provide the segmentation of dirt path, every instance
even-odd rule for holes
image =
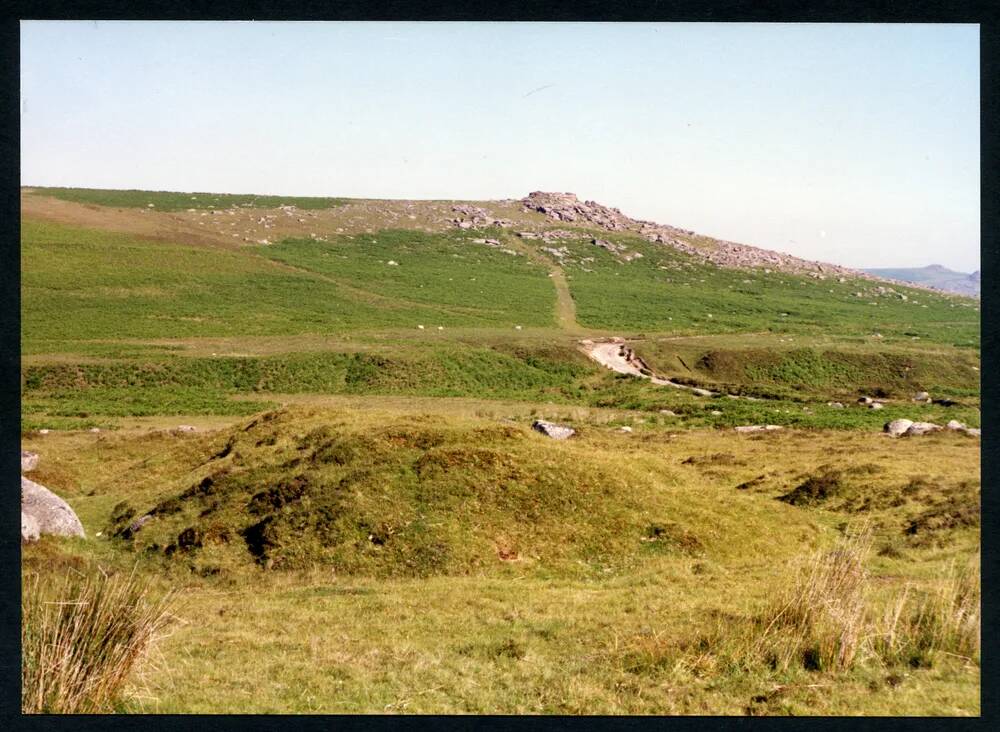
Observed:
[[[589,331],[576,321],[576,309],[566,277],[562,267],[519,239],[511,236],[504,242],[511,248],[523,254],[531,261],[545,266],[549,271],[549,276],[556,291],[556,323],[560,329],[575,334],[584,335]]]
[[[648,379],[654,384],[687,390],[700,396],[713,396],[714,392],[704,389],[681,384],[656,376],[640,358],[621,340],[615,340],[607,342],[597,342],[585,340],[581,342],[582,349],[590,358],[619,373],[628,374]]]

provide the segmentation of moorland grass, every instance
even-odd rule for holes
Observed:
[[[47,187],[33,187],[38,193],[59,199],[78,203],[119,208],[147,208],[151,203],[156,210],[165,211],[219,209],[234,207],[265,208],[276,208],[280,206],[294,206],[301,209],[326,209],[342,205],[350,200],[345,198],[279,196],[248,194],[227,194],[196,192],[186,193],[178,192]]]
[[[762,331],[784,334],[870,336],[874,333],[907,340],[915,335],[925,341],[963,347],[979,347],[978,300],[894,285],[899,294],[908,296],[855,297],[856,292],[868,293],[877,283],[851,277],[841,284],[834,276],[821,280],[779,272],[749,271],[715,267],[689,255],[633,237],[606,233],[599,234],[645,256],[627,263],[618,261],[610,252],[590,244],[588,238],[561,241],[572,255],[562,258],[580,323],[589,328],[698,335]]]
[[[22,227],[22,339],[28,351],[39,351],[38,343],[116,338],[170,338],[337,333],[396,326],[415,328],[535,325],[552,325],[555,295],[541,266],[483,248],[460,248],[451,237],[437,237],[411,232],[386,233],[379,248],[372,249],[364,242],[342,244],[335,250],[294,242],[267,250],[273,262],[250,250],[232,250],[145,241],[132,236],[25,220]],[[293,269],[276,265],[279,258],[303,264]],[[403,263],[396,268],[387,264],[390,253]]]
[[[371,411],[295,409],[207,434],[128,432],[114,435],[58,434],[30,438],[25,446],[44,454],[39,470],[59,468],[64,493],[95,540],[59,542],[50,538],[24,549],[28,568],[56,567],[66,554],[126,568],[136,561],[151,587],[186,587],[177,630],[160,645],[165,672],[147,675],[148,697],[131,696],[130,711],[189,712],[397,712],[833,714],[978,714],[979,672],[973,645],[975,576],[948,569],[974,560],[979,538],[978,524],[926,522],[912,535],[907,528],[948,496],[978,507],[976,488],[957,486],[978,473],[978,444],[945,434],[901,441],[863,433],[796,431],[759,436],[644,429],[621,435],[610,425],[580,423],[581,435],[564,444],[528,431],[526,421],[505,426],[493,420]],[[872,520],[871,552],[854,554],[866,576],[864,616],[864,650],[848,665],[804,663],[805,654],[789,650],[787,668],[770,666],[766,628],[777,599],[829,584],[808,570],[837,551],[838,525]],[[796,506],[776,500],[812,475],[840,472],[838,493],[819,504]],[[302,560],[321,546],[319,525],[294,529],[306,500],[332,518],[329,535],[341,549]],[[271,565],[257,560],[240,530],[271,517]],[[160,505],[166,508],[130,540],[113,536],[115,516],[127,523],[124,501],[138,514]],[[817,605],[799,650],[835,635],[837,613]],[[536,474],[545,488],[503,490],[505,474],[518,467]],[[394,549],[425,541],[448,549],[442,554]],[[736,653],[761,636],[767,639],[752,655]],[[202,479],[227,468],[230,475],[202,488]],[[934,646],[914,666],[910,649]],[[287,542],[288,530],[308,538],[298,547]]]

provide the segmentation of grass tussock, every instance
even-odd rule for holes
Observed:
[[[170,595],[154,600],[136,576],[69,573],[54,584],[36,572],[25,575],[22,596],[22,713],[104,713],[116,710],[122,701],[122,693],[133,669],[168,623]]]
[[[974,556],[965,566],[952,565],[932,586],[919,588],[909,583],[887,595],[879,592],[866,564],[873,547],[873,532],[868,524],[844,538],[833,550],[817,552],[801,563],[763,611],[751,617],[720,613],[708,632],[678,639],[664,634],[635,638],[624,653],[625,669],[634,673],[648,673],[661,668],[688,679],[736,675],[760,677],[776,674],[786,678],[802,672],[848,673],[852,671],[934,667],[943,655],[979,665],[981,621],[979,555]]]
[[[791,581],[777,596],[776,601],[754,622],[760,629],[748,649],[750,656],[764,658],[770,667],[785,668],[799,664],[807,670],[845,669],[852,665],[866,637],[866,608],[870,587],[869,577],[863,565],[871,550],[872,532],[867,528],[847,538],[831,551],[817,553],[799,569]]]
[[[759,630],[749,649],[749,659],[765,660],[771,668],[786,669],[797,666],[809,671],[850,669],[856,665],[931,667],[938,654],[957,656],[978,664],[980,644],[980,578],[978,554],[960,569],[954,563],[930,589],[918,589],[909,583],[889,597],[877,597],[871,574],[864,569],[874,543],[872,531],[868,524],[857,533],[844,539],[834,550],[815,554],[770,608],[754,621]]]
[[[953,655],[978,664],[981,639],[981,583],[979,558],[976,554],[964,567],[953,563],[946,576],[934,590],[917,594],[908,585],[877,619],[877,629],[872,638],[874,652],[888,665],[908,665],[912,667],[930,667],[936,654]]]

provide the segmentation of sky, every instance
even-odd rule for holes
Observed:
[[[21,148],[23,185],[387,198],[484,200],[521,197],[534,190],[565,191],[615,207],[631,216],[694,230],[702,234],[854,267],[922,266],[933,263],[968,272],[979,268],[979,27],[975,25],[897,24],[722,24],[287,22],[128,22],[24,21],[21,25]]]

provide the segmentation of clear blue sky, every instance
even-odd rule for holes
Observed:
[[[634,215],[728,239],[853,266],[920,266],[936,262],[966,272],[979,267],[979,31],[976,25],[623,24],[23,22],[21,60],[22,180],[23,184],[397,198],[510,198],[536,190],[571,191]]]

